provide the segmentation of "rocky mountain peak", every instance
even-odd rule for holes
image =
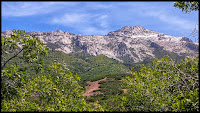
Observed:
[[[127,31],[138,32],[142,32],[146,29],[141,26],[134,26],[132,27],[128,26],[124,26],[126,27],[122,27],[119,31]]]
[[[146,29],[141,26],[134,26],[132,27],[126,26],[124,27],[123,27],[120,29],[116,31],[110,32],[107,34],[110,36],[125,36],[129,37],[139,35],[147,35],[145,36],[155,34],[160,34],[157,32]]]
[[[60,30],[56,30],[57,33],[64,33]]]
[[[100,35],[84,36],[75,34],[65,31],[64,32],[60,30],[55,31],[43,32],[36,32],[34,31],[26,33],[29,35],[34,35],[37,37],[45,44],[51,49],[54,50],[61,51],[67,54],[74,53],[79,53],[84,52],[88,54],[96,56],[102,54],[110,58],[112,58],[122,62],[133,62],[131,63],[141,62],[146,59],[150,59],[158,57],[162,57],[168,53],[172,53],[181,56],[194,57],[198,56],[199,52],[199,44],[193,42],[189,38],[185,37],[175,37],[161,33],[146,29],[141,26],[132,26],[134,27],[125,26],[118,30],[108,33],[108,35]],[[1,33],[2,35],[7,36],[12,33],[9,29],[5,32]]]
[[[9,35],[13,34],[11,30],[6,30],[6,32],[2,32],[1,35]]]

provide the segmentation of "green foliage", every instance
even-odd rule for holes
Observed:
[[[69,70],[74,73],[78,73],[79,75],[84,73],[89,70],[90,66],[90,64],[84,60],[77,58],[74,57],[70,55],[68,55],[62,52],[58,51],[52,51],[54,52],[49,52],[49,53],[48,57],[43,57],[43,58],[47,65],[48,65],[54,62],[55,61],[60,63],[62,67],[63,66],[66,70]]]
[[[83,93],[83,89],[78,83],[79,80],[80,82],[80,77],[69,72],[65,73],[62,67],[57,63],[52,63],[54,64],[50,65],[48,69],[49,73],[48,75],[39,75],[41,76],[36,75],[27,83],[25,84],[23,88],[19,88],[16,93],[19,95],[13,104],[13,100],[4,100],[2,104],[3,109],[1,110],[6,111],[88,111],[92,110],[95,111],[90,104],[87,104],[83,97],[81,97],[82,91]],[[11,103],[8,106],[7,103]]]
[[[63,67],[68,70],[74,73],[74,74],[76,73],[80,76],[82,81],[80,82],[87,80],[91,80],[96,78],[99,76],[103,76],[107,74],[118,73],[126,73],[131,71],[127,68],[127,67],[115,60],[109,58],[104,55],[92,56],[76,54],[71,54],[69,55],[59,51],[52,51],[54,52],[49,51],[49,53],[48,57],[41,57],[44,59],[45,63],[45,65],[48,65],[55,61],[58,62],[60,62]],[[88,56],[87,58],[85,57]]]
[[[119,73],[115,73],[113,74],[109,74],[105,76],[108,78],[110,78],[116,80],[121,80],[126,77],[128,76],[132,76],[131,75],[130,73],[125,73],[121,74]]]
[[[174,7],[176,7],[180,9],[184,12],[187,13],[193,11],[198,11],[199,9],[199,2],[197,1],[186,1],[188,2],[184,1],[178,1],[174,3]]]
[[[106,78],[104,77],[110,78],[116,80],[120,80],[125,77],[127,76],[131,76],[131,74],[129,73],[114,73],[110,74],[106,74],[99,76],[96,77],[90,80],[91,82],[96,81],[102,79]]]
[[[180,63],[182,58],[183,59],[184,59],[186,55],[183,55],[181,56],[176,53],[170,52],[167,51],[162,49],[163,48],[156,48],[153,52],[153,53],[156,57],[157,58],[161,58],[165,57],[169,55],[171,59],[172,58],[174,61],[175,59],[175,63]]]
[[[15,35],[11,35],[11,37],[2,37],[2,60],[1,64],[3,64],[1,74],[2,81],[1,82],[2,89],[1,90],[2,99],[1,100],[1,111],[7,112],[8,111],[103,111],[102,107],[95,101],[95,107],[85,101],[84,97],[80,96],[83,92],[83,88],[79,85],[80,77],[76,74],[72,74],[71,72],[67,72],[59,63],[54,62],[49,65],[44,66],[44,61],[40,57],[43,55],[47,55],[48,50],[38,39],[33,36],[25,36],[25,31],[18,31],[14,30],[13,33]],[[9,58],[6,56],[13,56]]]
[[[95,81],[92,79],[94,79],[99,76],[100,76],[100,78],[105,75],[108,74],[119,73],[121,74],[129,72],[129,69],[125,66],[121,64],[112,64],[110,65],[100,66],[93,68],[89,71],[80,77],[84,76],[86,78],[84,79]]]
[[[152,66],[150,67],[143,65],[139,72],[132,70],[131,75],[132,73],[133,77],[127,77],[122,81],[128,90],[127,96],[120,97],[121,99],[124,98],[123,105],[125,111],[181,111],[199,111],[199,91],[198,74],[199,74],[198,65],[199,61],[198,58],[187,58],[183,60],[180,64],[176,64],[169,57],[160,59],[154,61]]]
[[[8,111],[177,111],[199,111],[199,82],[198,78],[199,70],[199,58],[187,58],[183,60],[178,64],[168,57],[156,60],[151,63],[148,60],[144,62],[150,64],[146,65],[142,63],[134,64],[131,74],[127,73],[131,71],[125,65],[103,55],[93,56],[85,54],[86,55],[75,54],[67,55],[63,52],[53,51],[48,53],[48,48],[43,44],[34,36],[26,36],[25,31],[13,30],[13,35],[10,37],[1,37],[2,43],[1,70],[1,93],[2,97],[1,102],[1,110],[5,112]],[[93,96],[90,98],[85,98],[80,95],[85,91],[79,84],[86,85],[85,80],[97,80],[105,78],[106,76],[108,81],[101,81],[99,91],[104,93],[104,94]],[[122,89],[128,88],[128,93],[124,94]],[[173,54],[169,57],[176,58]],[[93,105],[87,102],[93,102]],[[162,54],[162,50],[158,52]],[[126,59],[128,63],[130,61]],[[122,80],[122,86],[120,80]]]
[[[109,59],[109,58],[102,54],[101,54],[95,57],[91,58],[90,58],[88,62],[92,64],[94,66],[101,66],[110,64],[114,64],[119,63],[117,61],[113,59]]]
[[[92,79],[90,79],[91,82],[96,81],[102,79],[103,79],[107,76],[105,75],[102,75],[98,76]]]
[[[121,60],[122,60],[124,65],[130,69],[133,67],[134,63],[133,64],[134,60],[132,58],[125,56],[120,56],[122,57],[117,57]]]
[[[90,79],[88,80],[98,77],[96,76],[100,76],[108,74],[118,73],[122,74],[120,73],[126,73],[131,71],[124,65],[113,59],[111,59],[107,57],[104,55],[101,54],[99,55],[89,59],[88,61],[91,65],[91,68],[87,73],[83,74],[88,76],[90,77],[86,79]]]
[[[21,53],[21,62],[29,63],[29,64],[33,63],[35,64],[34,66],[36,70],[37,71],[41,71],[41,68],[42,60],[37,56],[42,55],[47,55],[48,51],[48,48],[43,45],[36,37],[32,36],[25,36],[25,31],[15,30],[13,30],[13,35],[12,35],[9,37],[1,37],[2,52],[1,59],[1,65],[2,63],[1,70],[2,70],[1,73],[2,81],[1,85],[3,86],[1,90],[1,93],[4,95],[3,98],[10,98],[13,96],[17,96],[16,93],[19,87],[23,87],[23,84],[26,83],[29,78],[27,70],[27,68],[21,67],[19,66],[17,61],[11,62],[12,61],[18,57]]]
[[[99,82],[100,86],[99,88],[101,89],[99,91],[103,93],[105,95],[119,95],[123,93],[123,90],[121,90],[121,85],[120,81],[116,80],[109,80],[105,81],[101,81]]]
[[[42,55],[47,55],[48,53],[48,48],[44,46],[44,44],[39,41],[39,39],[33,36],[27,36],[25,35],[25,31],[21,30],[23,31],[17,30],[13,30],[13,35],[9,36],[11,37],[6,37],[2,36],[1,39],[2,50],[1,53],[2,53],[1,60],[1,65],[2,63],[1,69],[3,69],[7,66],[5,65],[12,60],[17,57],[21,54],[22,54],[22,58],[24,62],[29,63],[37,63],[39,67],[40,65],[42,60],[37,56]],[[12,57],[10,54],[10,58],[7,58],[9,53],[13,53]]]
[[[85,60],[87,63],[88,59],[89,59],[93,57],[93,56],[84,51],[82,52],[77,52],[69,53],[70,56],[80,59]]]
[[[124,95],[123,91],[124,87],[122,85],[120,80],[121,80],[126,77],[128,76],[132,76],[133,75],[126,73],[128,74],[110,74],[102,76],[101,77],[103,78],[99,78],[100,76],[96,78],[96,80],[102,79],[106,77],[107,77],[106,81],[101,81],[99,82],[100,86],[99,87],[100,89],[92,91],[95,92],[99,91],[104,94],[101,94],[95,95],[85,99],[89,102],[92,102],[99,101],[100,105],[102,105],[102,107],[103,107],[105,111],[119,111],[121,110],[121,106],[120,108],[118,104],[122,101],[119,101],[119,103],[116,102],[119,97],[117,96],[121,96]]]
[[[106,55],[90,56],[87,58],[79,59],[83,57],[82,56],[78,54],[72,54],[68,55],[62,52],[56,51],[52,52],[49,52],[49,53],[48,57],[44,57],[45,62],[48,64],[52,63],[55,59],[58,63],[59,61],[63,66],[71,71],[71,72],[76,73],[81,77],[82,81],[87,80],[91,80],[103,76],[107,74],[118,73],[126,73],[131,71],[127,68],[127,67],[113,59],[111,59],[105,56]]]

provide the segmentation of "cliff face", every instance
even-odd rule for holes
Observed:
[[[61,30],[45,32],[28,32],[27,35],[34,35],[37,37],[45,44],[51,49],[61,51],[67,54],[77,52],[85,52],[91,55],[97,55],[102,54],[110,58],[116,59],[121,62],[125,62],[123,58],[130,59],[134,63],[143,61],[148,58],[156,58],[159,54],[160,51],[165,52],[174,53],[181,56],[183,55],[189,57],[197,57],[199,53],[199,44],[192,42],[189,38],[185,37],[175,37],[146,29],[140,26],[128,27],[130,26],[126,26],[116,31],[110,32],[106,35],[86,36],[79,35],[68,32],[62,32]],[[9,29],[8,31],[1,33],[3,35],[8,36],[12,33]]]

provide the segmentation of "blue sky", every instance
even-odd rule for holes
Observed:
[[[190,38],[194,41],[196,40],[190,36],[191,33],[195,27],[198,28],[199,20],[198,11],[194,11],[186,14],[177,8],[173,7],[173,2],[1,2],[2,7],[1,14],[2,19],[1,24],[2,32],[15,29],[18,30],[25,30],[26,32],[35,31],[44,31],[42,32],[51,31],[57,31],[55,30],[67,31],[75,34],[90,35],[107,35],[108,32],[115,31],[125,26],[141,26],[147,29],[178,37],[181,36],[185,36]]]

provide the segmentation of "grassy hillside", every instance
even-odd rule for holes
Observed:
[[[134,67],[135,70],[139,69],[142,64],[144,64],[148,63],[152,61],[152,59],[147,59],[143,62],[142,62],[135,64],[134,64],[130,62],[126,62],[123,64],[119,62],[116,60],[109,58],[104,55],[101,54],[97,56],[93,56],[85,53],[78,53],[66,54],[62,52],[58,51],[49,51],[49,55],[47,57],[43,57],[45,66],[46,67],[50,64],[54,62],[58,62],[68,71],[72,71],[70,72],[76,73],[81,77],[83,81],[93,80],[97,80],[100,78],[105,77],[105,75],[112,74],[121,74],[130,73],[131,68]],[[28,67],[28,64],[24,64],[22,61],[21,56],[20,56],[10,61],[12,62],[9,63],[15,62],[19,62],[22,67]],[[157,57],[161,57],[158,53],[165,55],[168,53],[160,50],[156,50],[155,52],[157,56]],[[180,60],[182,57],[172,54],[169,54],[173,59],[177,58]],[[10,58],[8,57],[13,55],[11,53],[7,58]],[[29,70],[33,68],[28,68]]]
[[[82,79],[83,80],[90,80],[102,75],[117,73],[129,73],[130,71],[126,66],[113,59],[111,59],[107,57],[104,55],[93,56],[89,55],[85,56],[87,55],[75,54],[66,54],[62,52],[58,51],[49,51],[49,52],[48,56],[42,58],[44,61],[44,67],[49,67],[47,66],[54,62],[58,62],[63,66],[66,71],[70,71],[74,73],[77,73]],[[10,61],[10,65],[13,62],[17,62],[23,67],[27,67],[28,69],[28,64],[22,62],[21,55]],[[12,55],[11,53],[7,58],[11,57]]]
[[[52,63],[54,62],[58,62],[63,66],[66,71],[70,71],[73,73],[77,73],[81,78],[80,84],[83,88],[87,85],[86,81],[94,81],[102,79],[106,77],[109,78],[105,81],[103,81],[99,82],[100,86],[99,87],[100,89],[93,91],[99,91],[103,93],[104,94],[100,94],[89,97],[91,98],[87,98],[85,99],[89,102],[93,102],[97,100],[98,100],[101,105],[107,105],[108,109],[115,109],[109,106],[116,104],[112,101],[111,100],[119,95],[126,95],[122,89],[124,89],[121,84],[121,79],[127,76],[132,76],[130,73],[130,69],[133,65],[135,70],[139,69],[141,65],[147,63],[151,62],[152,59],[147,59],[143,62],[138,63],[134,64],[130,62],[126,62],[126,64],[123,64],[113,59],[109,58],[104,55],[92,56],[87,54],[79,53],[66,54],[62,52],[58,51],[49,51],[49,55],[47,57],[43,57],[44,61],[44,67],[46,67]],[[33,67],[29,67],[29,65],[23,62],[21,58],[23,57],[19,56],[18,57],[12,60],[8,63],[10,64],[13,62],[18,62],[21,67],[27,67],[27,70],[33,70],[30,74],[30,78],[34,70]],[[154,51],[157,53],[157,57],[161,57],[163,56],[158,56],[160,52],[160,54],[166,55],[167,53],[161,50],[156,50],[158,51]],[[180,58],[182,57],[177,57],[174,53],[169,55],[173,58]],[[7,59],[11,57],[13,55],[11,54],[6,57]],[[129,63],[131,65],[125,65]],[[129,60],[124,59],[127,61]]]
[[[44,59],[46,65],[48,65],[52,63],[53,62],[57,62],[61,63],[61,64],[65,69],[74,73],[81,74],[87,72],[90,68],[91,65],[87,62],[84,60],[77,58],[74,57],[59,51],[52,51],[54,52],[49,52],[49,53],[48,57],[47,57],[42,58]]]
[[[93,56],[85,53],[86,52],[78,53],[66,54],[62,52],[58,51],[49,51],[49,55],[47,57],[43,57],[44,61],[44,67],[46,67],[47,69],[48,65],[49,65],[54,62],[58,62],[63,66],[66,71],[70,71],[75,74],[77,73],[81,78],[81,82],[80,82],[82,86],[87,86],[86,81],[95,81],[112,75],[117,77],[118,75],[118,79],[121,79],[121,76],[125,74],[130,74],[131,69],[133,66],[135,71],[136,69],[136,71],[140,68],[142,64],[147,64],[153,60],[151,59],[147,59],[143,62],[142,62],[135,64],[130,62],[126,62],[123,64],[119,62],[116,60],[109,58],[104,55]],[[27,67],[28,70],[30,70],[30,77],[34,71],[34,67],[29,67],[29,65],[23,62],[21,61],[23,61],[21,56],[18,56],[18,57],[12,60],[11,61],[10,63],[14,62],[18,62],[21,66],[22,67]],[[161,57],[158,53],[163,54],[161,55],[166,55],[167,53],[161,50],[157,50],[156,52],[157,57]],[[173,59],[178,58],[179,61],[181,57],[173,54],[169,54]],[[12,55],[13,54],[9,54],[7,58],[11,57]]]
[[[99,83],[100,85],[99,87],[100,89],[92,91],[94,92],[99,91],[104,94],[102,94],[94,95],[88,98],[85,99],[89,102],[91,102],[100,101],[98,102],[102,105],[104,105],[109,108],[106,109],[113,109],[113,108],[109,106],[112,106],[116,103],[112,101],[112,98],[116,98],[119,95],[126,95],[122,89],[126,89],[124,88],[126,87],[122,86],[121,81],[124,77],[129,76],[133,76],[130,74],[108,74],[106,75],[100,76],[95,79],[91,80],[94,81],[99,80],[104,78],[106,77],[108,78],[104,81],[100,81]]]
[[[49,53],[49,56],[44,58],[46,63],[49,64],[55,61],[61,63],[65,68],[66,69],[73,72],[73,73],[77,73],[82,79],[83,80],[90,80],[102,75],[116,73],[127,73],[131,71],[127,68],[127,67],[113,59],[111,59],[107,57],[104,55],[92,56],[87,55],[88,57],[78,54],[71,54],[69,55],[62,52],[56,51]]]
[[[85,73],[80,75],[83,79],[91,80],[99,76],[106,75],[106,74],[121,73],[129,73],[130,71],[126,66],[121,63],[120,63],[113,59],[111,59],[103,55],[100,55],[93,57],[88,60],[88,63],[92,64],[91,65],[90,71],[89,69],[88,72]]]

